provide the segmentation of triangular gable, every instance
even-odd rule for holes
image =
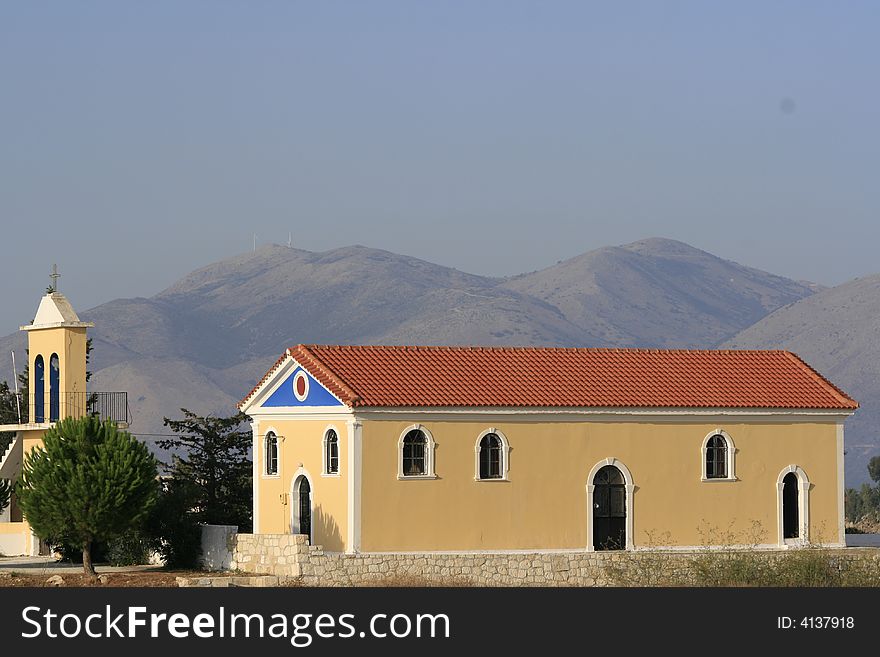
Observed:
[[[320,407],[343,406],[342,402],[338,399],[301,366],[296,364],[292,372],[286,375],[282,383],[259,406],[263,408],[294,407]]]

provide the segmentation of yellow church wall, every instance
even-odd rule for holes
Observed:
[[[273,420],[261,420],[257,427],[259,437],[256,458],[257,468],[257,533],[291,533],[291,512],[295,499],[290,490],[295,477],[302,468],[311,482],[313,542],[330,551],[345,551],[348,516],[348,426],[344,421],[312,420]],[[323,475],[323,437],[328,428],[334,428],[337,434],[339,449],[339,475]],[[278,476],[265,475],[264,437],[271,430],[279,437]]]
[[[60,398],[60,417],[84,415],[85,406],[85,396],[81,400],[76,397],[66,398],[64,393],[86,393],[86,328],[77,328],[65,327],[59,328],[35,329],[28,331],[29,385],[30,394],[35,395],[35,360],[38,355],[42,355],[44,362],[44,406],[47,417],[49,412],[49,368],[52,354],[57,354],[59,358],[60,374],[59,386]],[[30,421],[34,422],[34,405],[30,405]]]
[[[592,468],[605,458],[616,457],[631,471],[635,486],[632,508],[635,547],[723,544],[778,544],[777,479],[782,470],[792,464],[802,467],[811,483],[809,494],[810,541],[836,544],[839,540],[837,420],[803,423],[787,421],[699,421],[529,422],[498,418],[481,421],[427,421],[414,415],[404,420],[364,419],[362,442],[361,550],[367,552],[396,551],[584,549],[588,541],[587,477]],[[436,480],[398,480],[398,442],[404,429],[420,421],[436,440],[435,463]],[[494,426],[510,441],[508,481],[475,481],[475,445],[479,434]],[[719,427],[729,434],[735,445],[735,481],[702,481],[702,441]]]
[[[27,554],[29,550],[28,545],[28,540],[30,536],[30,532],[29,525],[25,522],[0,522],[0,555],[7,556],[17,556]]]
[[[0,554],[11,556],[29,554],[31,549],[31,530],[27,520],[22,518],[20,510],[15,503],[15,499],[13,495],[11,517],[19,519],[11,522],[0,522]],[[26,455],[36,447],[42,445],[43,441],[44,429],[21,430],[22,454]]]

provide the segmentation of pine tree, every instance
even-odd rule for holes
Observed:
[[[39,537],[51,541],[63,540],[82,547],[84,572],[93,579],[96,575],[91,558],[92,542],[107,540],[139,527],[155,502],[158,494],[157,464],[147,447],[127,432],[118,430],[113,422],[90,417],[63,419],[45,433],[42,447],[36,447],[25,456],[16,492],[17,499],[26,519]]]
[[[177,420],[164,419],[164,424],[178,434],[176,438],[156,441],[161,448],[174,451],[169,471],[173,479],[188,483],[187,490],[193,491],[192,508],[200,522],[211,524],[236,524],[242,532],[251,530],[252,464],[248,457],[252,436],[251,432],[240,428],[248,417],[240,413],[227,418],[200,417],[186,409],[181,409],[185,419]]]

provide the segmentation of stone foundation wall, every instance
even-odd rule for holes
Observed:
[[[706,552],[649,551],[637,552],[479,553],[459,554],[439,553],[351,554],[325,553],[320,546],[309,546],[305,535],[263,535],[239,534],[236,538],[231,567],[244,572],[298,579],[307,586],[345,586],[388,583],[400,585],[434,583],[441,585],[512,586],[606,586],[622,584],[647,585],[661,582],[651,578],[674,576],[679,583],[687,583],[692,577],[693,560]],[[880,571],[880,550],[867,548],[827,549],[825,552],[842,566],[851,561],[869,560]],[[791,552],[768,550],[754,553],[765,559],[777,559]]]

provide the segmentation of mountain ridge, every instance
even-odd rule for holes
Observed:
[[[496,345],[679,348],[713,348],[777,310],[815,294],[810,285],[741,265],[675,240],[650,238],[624,245],[594,249],[541,270],[508,277],[481,276],[390,251],[355,245],[319,252],[269,245],[197,268],[153,296],[113,300],[80,313],[84,320],[94,322],[93,389],[127,389],[133,416],[132,430],[137,433],[163,433],[162,416],[175,416],[181,406],[202,413],[228,413],[286,348],[297,343],[354,344]],[[0,337],[0,348],[24,350],[24,335]]]

